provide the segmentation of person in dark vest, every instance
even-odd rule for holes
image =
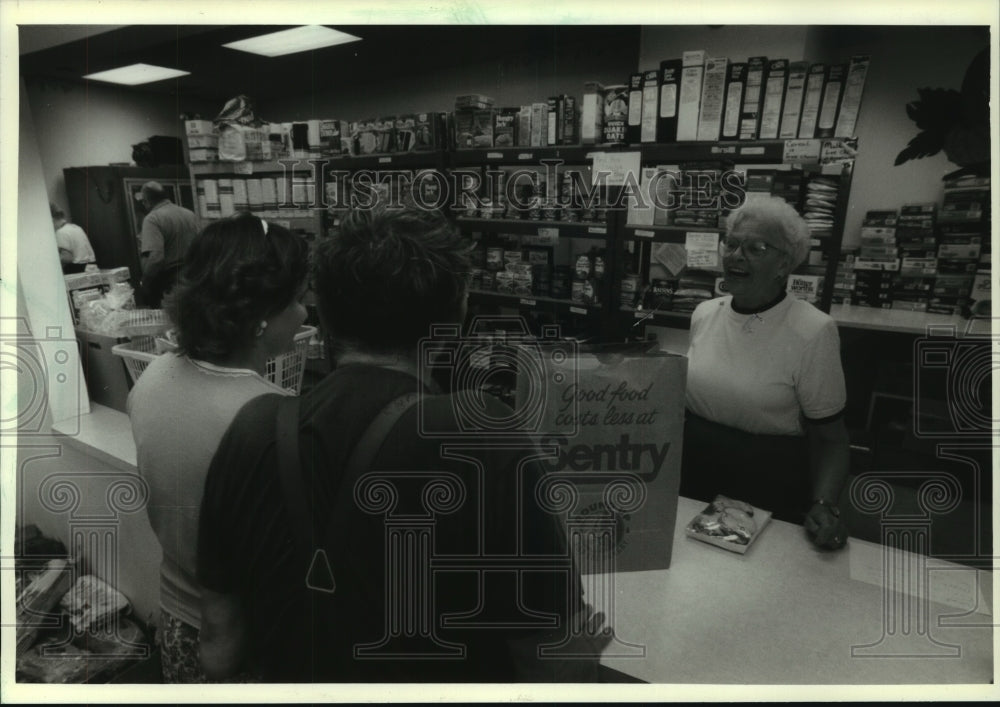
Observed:
[[[153,180],[143,185],[141,192],[141,202],[148,212],[143,220],[140,236],[142,279],[140,286],[140,293],[145,305],[152,308],[160,308],[163,296],[172,290],[189,247],[199,232],[198,220],[193,212],[172,202],[161,185]]]

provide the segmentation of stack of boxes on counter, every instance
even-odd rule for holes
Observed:
[[[841,254],[841,267],[834,292],[834,302],[950,315],[964,315],[979,302],[989,301],[990,245],[989,179],[984,177],[968,177],[946,181],[943,204],[906,204],[899,210],[876,210],[867,212],[861,231],[861,247],[857,255],[846,251]]]
[[[990,301],[991,226],[990,185],[989,177],[966,176],[945,180],[943,201],[938,220],[938,274],[928,311],[948,313],[970,308],[978,314],[985,314],[980,303]]]

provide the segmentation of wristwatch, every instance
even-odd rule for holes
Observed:
[[[840,518],[840,511],[838,507],[834,504],[821,498],[818,498],[813,501],[814,505],[820,505],[825,507],[836,517]]]

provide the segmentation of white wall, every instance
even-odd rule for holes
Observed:
[[[183,137],[183,127],[179,117],[182,112],[201,111],[205,114],[214,114],[222,106],[206,105],[202,102],[179,101],[172,97],[101,85],[26,79],[27,95],[34,121],[43,168],[44,186],[51,200],[63,207],[69,214],[62,169],[66,167],[96,166],[117,163],[132,164],[132,146],[155,135]]]

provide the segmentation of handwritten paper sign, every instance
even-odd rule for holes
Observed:
[[[812,139],[795,139],[784,141],[783,158],[783,163],[818,163],[820,156],[820,149],[821,141]]]
[[[685,249],[687,257],[687,267],[692,268],[709,269],[718,268],[720,264],[718,250],[719,234],[715,232],[687,232],[685,236]]]

